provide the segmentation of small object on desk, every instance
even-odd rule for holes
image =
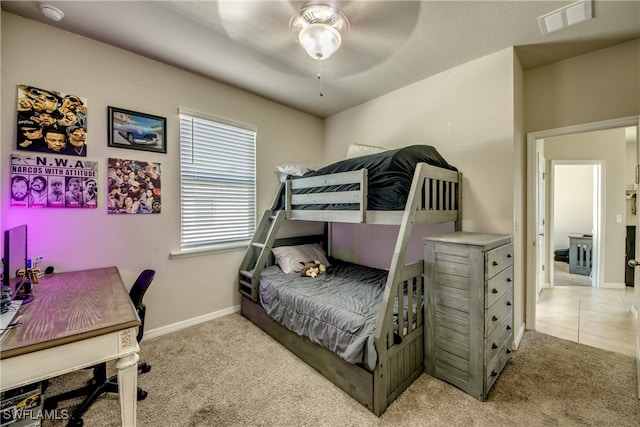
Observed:
[[[14,300],[22,300],[22,303],[27,304],[25,303],[31,302],[34,298],[32,294],[32,282],[26,278],[20,285],[20,282],[17,286],[15,297]]]

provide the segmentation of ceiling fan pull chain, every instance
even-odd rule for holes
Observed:
[[[319,91],[319,96],[322,97],[324,96],[323,88],[322,69],[322,63],[320,63],[320,69],[318,73],[317,74],[317,78],[319,81],[320,90]]]

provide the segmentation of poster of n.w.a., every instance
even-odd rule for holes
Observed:
[[[11,161],[11,178],[10,182],[11,206],[39,208],[49,207],[54,208],[97,208],[97,162],[58,157],[12,154]]]

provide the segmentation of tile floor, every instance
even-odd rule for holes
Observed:
[[[536,312],[536,330],[556,337],[625,354],[631,356],[635,356],[635,346],[636,340],[634,320],[631,311],[634,287],[628,287],[621,289],[595,288],[588,286],[555,286],[551,288],[546,288],[541,292]]]

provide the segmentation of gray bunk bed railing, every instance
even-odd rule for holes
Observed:
[[[368,169],[289,180],[284,185],[284,207],[280,210],[266,210],[240,267],[239,280],[239,291],[243,295],[242,314],[275,338],[282,344],[378,416],[418,377],[424,372],[424,320],[422,310],[413,307],[421,307],[425,290],[423,261],[406,264],[405,257],[413,224],[454,222],[459,231],[461,220],[461,192],[462,173],[420,162],[416,164],[404,211],[384,211],[368,209]],[[296,220],[400,225],[374,335],[374,343],[377,354],[377,362],[373,371],[361,365],[347,363],[329,351],[289,331],[274,321],[261,309],[259,301],[259,284],[261,271],[271,260],[270,251],[276,241],[277,232],[283,220]],[[324,205],[324,209],[309,209],[309,205]],[[295,194],[298,189],[304,189],[305,193]],[[326,192],[328,185],[334,191]],[[344,209],[343,205],[349,205],[350,209]]]

